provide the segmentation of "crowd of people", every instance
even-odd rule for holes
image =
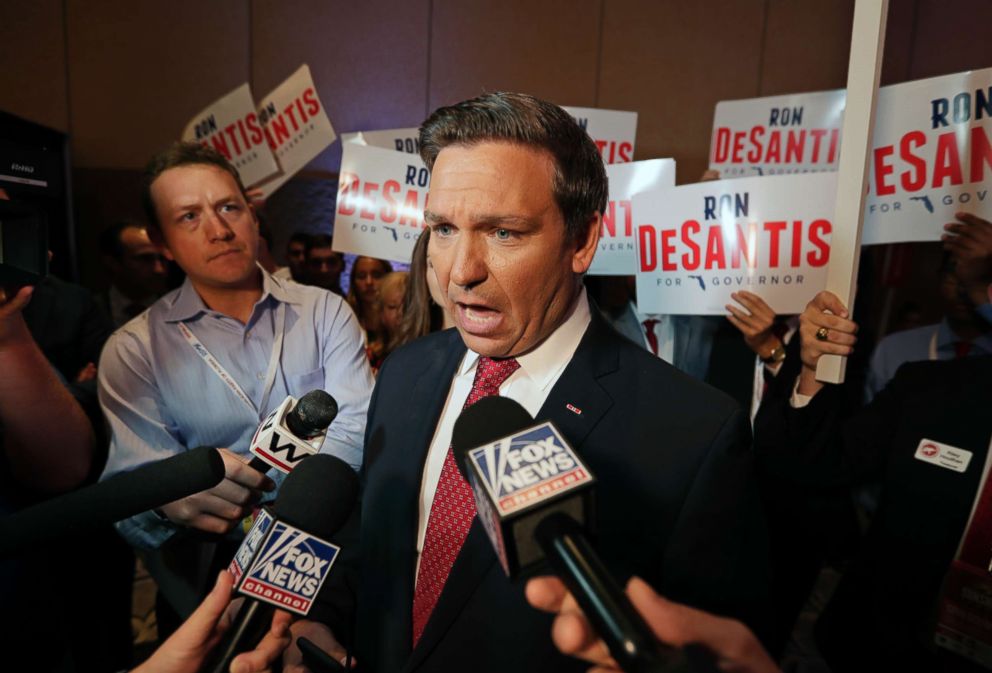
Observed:
[[[249,443],[259,423],[286,398],[325,389],[339,405],[319,451],[339,457],[362,476],[361,500],[337,539],[344,550],[311,616],[292,622],[281,613],[257,649],[237,659],[230,670],[302,670],[301,636],[341,661],[356,657],[360,671],[579,670],[591,662],[609,671],[618,666],[560,582],[547,578],[510,582],[497,561],[450,448],[457,416],[483,396],[514,398],[537,420],[552,420],[597,475],[596,547],[613,573],[659,639],[672,646],[702,644],[729,670],[769,673],[780,669],[972,671],[982,656],[935,643],[951,597],[946,580],[980,506],[991,430],[985,416],[992,349],[992,223],[964,211],[946,226],[943,263],[934,278],[944,303],[942,322],[894,333],[873,345],[838,296],[820,291],[800,316],[777,316],[757,292],[736,292],[725,317],[658,315],[639,311],[633,277],[586,277],[599,240],[608,187],[601,157],[584,130],[558,106],[521,94],[494,93],[437,110],[421,125],[421,155],[431,174],[429,205],[408,271],[368,256],[345,259],[329,233],[293,232],[284,250],[275,250],[264,207],[222,155],[199,144],[177,143],[150,160],[142,187],[147,221],[120,221],[100,234],[100,255],[110,286],[95,294],[50,276],[34,288],[0,288],[0,475],[5,513],[203,445],[220,450],[225,478],[213,488],[135,515],[86,540],[85,573],[100,584],[69,582],[49,555],[33,551],[3,562],[1,604],[27,621],[46,619],[57,603],[61,622],[25,635],[16,649],[33,670],[120,670],[136,664],[129,640],[129,593],[135,549],[159,586],[156,611],[161,648],[140,667],[145,671],[197,671],[227,623],[232,581],[224,572],[259,506],[277,499],[284,474],[249,466]],[[730,328],[744,348],[746,398],[735,400],[713,386],[724,373],[720,336]],[[835,386],[816,380],[816,364],[824,354],[850,357],[847,381]],[[925,443],[969,457],[955,470],[920,458]],[[819,599],[814,643],[796,640],[797,619]],[[974,620],[989,618],[978,600]]]

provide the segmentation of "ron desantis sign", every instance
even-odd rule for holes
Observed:
[[[633,200],[638,259],[637,280],[638,309],[644,313],[725,315],[732,291],[747,290],[760,295],[778,314],[799,313],[824,284],[829,261],[837,173],[810,174],[741,178],[707,182],[634,195]]]

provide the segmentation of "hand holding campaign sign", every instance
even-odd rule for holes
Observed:
[[[592,275],[634,275],[637,266],[636,243],[633,221],[632,196],[638,193],[675,187],[675,161],[671,159],[654,159],[645,161],[608,165],[606,170],[609,182],[609,200],[603,221],[600,238],[595,256],[588,273]]]
[[[279,172],[279,167],[266,139],[262,124],[258,118],[249,85],[245,83],[205,108],[188,123],[182,134],[182,141],[195,141],[219,151],[238,171],[243,183],[247,186],[252,186]]]
[[[638,260],[637,281],[638,308],[643,313],[724,315],[733,291],[748,290],[761,296],[777,314],[800,313],[811,297],[823,287],[829,258],[837,174],[824,173],[720,180],[637,194],[633,198]]]
[[[596,144],[606,164],[633,162],[637,120],[637,112],[608,110],[589,108],[562,106],[587,132]]]
[[[334,228],[334,250],[402,262],[410,262],[414,246],[424,227],[423,216],[430,179],[430,175],[419,156],[353,143],[344,143]]]

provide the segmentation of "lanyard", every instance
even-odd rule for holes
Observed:
[[[276,372],[281,355],[285,328],[285,304],[280,302],[276,310],[275,330],[272,351],[265,378],[265,382],[260,407],[256,407],[240,386],[182,321],[177,324],[185,340],[226,386],[257,416],[261,419],[263,412],[267,408],[270,395],[274,384]]]

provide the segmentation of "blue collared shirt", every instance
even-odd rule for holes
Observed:
[[[200,446],[222,447],[248,458],[249,443],[262,418],[273,411],[289,394],[297,398],[320,387],[333,395],[340,409],[328,432],[321,451],[338,456],[357,470],[361,466],[367,410],[374,382],[365,353],[359,324],[351,308],[337,295],[325,290],[276,279],[263,271],[263,291],[246,324],[207,308],[189,280],[114,333],[103,349],[98,370],[99,399],[112,432],[109,456],[102,478]],[[263,402],[266,374],[272,354],[280,305],[284,306],[285,320],[284,339],[275,376],[264,408],[254,411],[216,375],[185,339],[177,323],[183,322],[258,407]],[[150,511],[117,524],[122,535],[137,547],[157,548],[177,530]]]
[[[868,403],[887,385],[901,365],[910,362],[930,360],[934,354],[937,360],[952,360],[955,356],[955,345],[960,339],[951,329],[945,319],[939,323],[902,331],[888,335],[879,342],[872,355],[866,382],[865,398]],[[973,340],[968,356],[992,355],[992,330]]]

